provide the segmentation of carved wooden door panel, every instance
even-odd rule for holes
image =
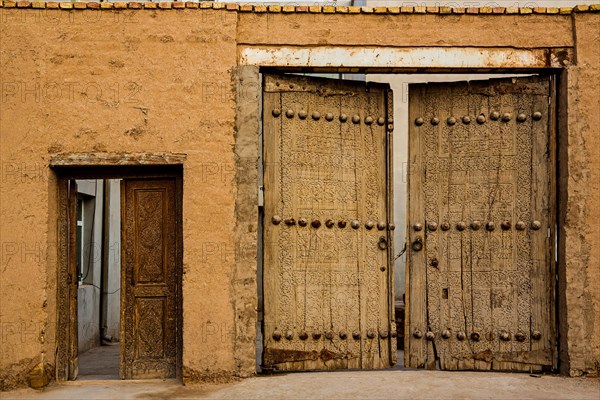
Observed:
[[[172,378],[177,376],[177,364],[179,317],[179,280],[176,220],[177,213],[176,184],[175,179],[124,179],[122,183],[122,252],[123,256],[122,277],[121,335],[122,341],[120,369],[122,379],[159,378]]]
[[[409,164],[408,283],[405,362],[407,366],[435,368],[437,363],[443,370],[539,370],[552,368],[556,364],[554,317],[554,179],[554,83],[548,76],[469,82],[411,85],[409,89]]]
[[[393,122],[388,116],[392,109],[392,94],[387,85],[340,81],[294,76],[266,75],[264,79],[263,115],[264,127],[264,180],[265,198],[264,221],[264,341],[263,368],[282,370],[306,370],[360,368],[367,369],[389,367],[395,363],[396,329],[393,320],[393,300],[392,241],[391,174],[388,170]]]

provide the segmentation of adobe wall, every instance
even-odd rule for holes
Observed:
[[[315,46],[327,45],[576,47],[576,62],[562,75],[567,94],[562,144],[568,143],[561,153],[564,263],[566,322],[562,324],[567,373],[597,372],[600,359],[600,230],[597,223],[600,219],[600,149],[598,13],[531,13],[515,15],[467,14],[405,13],[390,9],[379,15],[367,9],[354,15],[342,9],[340,14],[304,13],[301,6],[286,15],[281,8],[267,9],[217,3],[176,10],[168,3],[151,3],[141,10],[126,9],[126,3],[104,4],[105,10],[95,10],[99,3],[89,3],[86,10],[79,10],[83,3],[61,3],[64,9],[48,9],[56,3],[20,3],[21,9],[11,2],[1,3],[0,56],[1,222],[2,261],[0,273],[0,315],[2,334],[0,361],[1,388],[24,384],[29,371],[40,362],[47,363],[50,372],[54,366],[56,309],[57,178],[48,167],[51,154],[98,152],[167,152],[188,154],[184,164],[183,215],[184,265],[183,288],[183,359],[185,380],[225,380],[254,373],[256,306],[256,175],[258,115],[255,92],[257,68],[237,68],[237,44]],[[142,7],[141,3],[129,3],[129,8]]]
[[[575,14],[573,19],[576,42],[576,65],[567,69],[563,76],[563,88],[567,93],[560,118],[562,131],[559,153],[562,165],[559,183],[562,187],[559,194],[559,236],[560,240],[559,271],[563,278],[559,295],[568,319],[560,327],[562,351],[567,353],[568,364],[562,366],[562,372],[576,376],[588,372],[598,375],[600,371],[600,227],[598,223],[600,219],[600,31],[600,14]]]
[[[393,8],[375,8],[359,16],[340,12],[336,6],[336,14],[299,13],[241,14],[238,31],[238,42],[243,45],[273,48],[289,45],[315,47],[325,46],[464,47],[468,46],[532,48],[547,47],[574,47],[576,58],[561,76],[563,102],[561,114],[559,161],[559,198],[561,211],[558,272],[565,286],[559,287],[559,301],[567,320],[560,321],[561,372],[575,376],[587,373],[598,375],[600,371],[600,247],[599,209],[600,205],[600,60],[600,15],[596,13],[567,13],[566,9],[539,8],[530,14],[508,14],[508,8],[500,15],[481,14],[483,9],[454,10],[452,14],[442,14],[442,7],[416,7],[412,12],[396,14]],[[575,9],[590,11],[586,6]],[[491,13],[497,10],[484,10]]]
[[[235,264],[235,162],[233,153],[235,125],[235,97],[232,73],[236,63],[236,15],[215,10],[116,12],[108,11],[22,10],[4,8],[0,25],[2,98],[0,123],[2,168],[1,205],[2,266],[0,311],[3,334],[0,368],[5,387],[24,382],[26,373],[42,360],[53,365],[55,352],[57,191],[56,176],[48,167],[51,154],[77,152],[167,152],[188,154],[184,166],[184,255],[183,264],[184,375],[194,379],[228,379],[239,369],[234,360],[232,271]]]

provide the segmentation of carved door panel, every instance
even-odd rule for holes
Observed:
[[[367,369],[389,367],[395,363],[396,329],[393,321],[392,290],[393,286],[392,253],[391,173],[388,169],[391,147],[392,121],[387,119],[392,109],[392,94],[387,85],[370,84],[293,76],[266,75],[264,79],[263,115],[264,127],[264,180],[265,198],[264,221],[264,343],[263,368],[282,370],[306,370],[360,368]]]
[[[548,77],[536,77],[469,82],[411,85],[409,109],[409,151],[408,282],[405,362],[407,366],[435,368],[437,362],[443,370],[541,370],[555,366],[554,291],[554,158],[554,82]]]
[[[172,378],[177,376],[177,365],[179,318],[179,277],[176,222],[178,214],[175,179],[124,179],[122,183],[122,278],[121,335],[122,341],[120,369],[122,379],[157,378]]]

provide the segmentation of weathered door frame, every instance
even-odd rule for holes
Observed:
[[[56,183],[58,203],[57,278],[56,345],[56,378],[60,381],[76,379],[77,357],[77,324],[69,323],[77,318],[77,279],[73,272],[69,261],[72,237],[69,233],[69,181],[76,179],[154,179],[159,178],[174,179],[176,187],[176,212],[175,225],[177,249],[176,254],[178,276],[177,295],[177,352],[176,363],[177,379],[182,377],[182,300],[183,246],[182,223],[183,175],[182,164],[186,157],[180,154],[173,155],[157,154],[125,155],[92,153],[94,154],[73,154],[53,156],[50,165],[56,175]],[[139,160],[147,159],[148,166]]]
[[[277,45],[238,45],[237,96],[238,105],[236,129],[237,133],[236,148],[238,171],[248,170],[248,162],[261,162],[260,152],[262,139],[261,117],[262,113],[261,72],[316,72],[398,74],[425,73],[435,74],[444,73],[516,74],[531,73],[554,74],[557,82],[556,132],[554,145],[557,149],[555,171],[555,223],[559,226],[564,217],[564,206],[567,195],[560,183],[568,174],[566,161],[561,162],[561,157],[566,160],[566,155],[562,149],[566,149],[567,67],[575,64],[574,47],[554,48],[541,48],[423,47],[408,47],[404,48],[347,46],[318,46],[310,49]],[[556,271],[557,276],[556,295],[556,329],[559,335],[557,346],[559,364],[568,365],[566,346],[566,331],[567,311],[564,305],[564,289],[566,285],[564,251],[566,245],[561,238],[561,230],[557,229],[555,247],[557,252]],[[248,179],[255,182],[255,190],[238,191],[237,204],[258,204],[262,195],[260,178],[255,175],[260,166],[247,176],[243,173],[238,175],[238,182],[246,183]],[[237,240],[255,242],[257,247],[257,273],[258,299],[261,294],[261,248],[255,236],[239,232]],[[238,222],[256,223],[260,216],[258,208],[251,216],[239,217]],[[261,357],[257,354],[257,370],[260,371]],[[257,335],[261,335],[260,320]]]

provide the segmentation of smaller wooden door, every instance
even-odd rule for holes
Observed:
[[[120,368],[121,379],[160,378],[173,378],[177,376],[179,321],[179,299],[180,277],[177,244],[177,188],[175,179],[124,179],[122,183],[122,279],[121,334],[122,342]]]

